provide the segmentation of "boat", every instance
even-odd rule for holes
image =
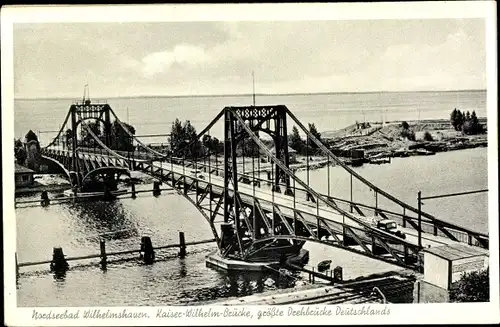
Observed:
[[[320,272],[328,270],[330,267],[332,260],[323,260],[325,261],[321,261],[318,265],[318,271],[320,271]]]

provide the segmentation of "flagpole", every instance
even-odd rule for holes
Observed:
[[[255,82],[254,71],[252,71],[252,75],[253,89],[253,106],[255,106]]]

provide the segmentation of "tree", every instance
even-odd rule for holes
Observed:
[[[176,118],[174,122],[172,124],[170,136],[170,141],[171,151],[176,152],[184,142],[183,128],[181,123],[179,119]]]
[[[465,116],[462,114],[460,110],[457,110],[457,115],[456,119],[457,123],[455,128],[457,131],[461,130],[465,120]]]
[[[462,129],[463,133],[470,135],[476,135],[474,134],[484,133],[484,127],[480,124],[476,114],[474,110],[469,119],[463,124]]]
[[[116,119],[111,126],[111,130],[110,145],[112,149],[124,151],[134,151],[133,139],[132,136],[127,133],[124,128],[126,128],[130,134],[135,135],[136,131],[133,125],[131,125],[123,122],[119,123]]]
[[[304,148],[304,142],[301,137],[300,138],[299,132],[296,126],[293,126],[292,130],[292,134],[289,137],[289,139],[290,147],[295,150],[299,153],[303,153],[302,152]]]
[[[21,140],[19,139],[15,140],[14,141],[14,153],[16,161],[17,164],[24,165],[27,158],[27,153]]]
[[[317,139],[321,142],[321,135],[317,130],[314,123],[309,123],[309,132]],[[311,140],[310,140],[309,144],[311,148],[315,148],[319,147]]]
[[[31,130],[29,130],[25,137],[25,142],[27,143],[31,141],[37,141],[38,143],[38,138],[36,134]]]
[[[424,134],[424,140],[427,141],[433,141],[433,138],[431,134],[427,131]]]
[[[23,144],[21,140],[19,139],[16,140],[15,138],[14,143],[14,148],[23,147]]]
[[[202,146],[200,141],[197,136],[198,136],[196,130],[189,120],[186,120],[183,126],[183,132],[185,143],[188,147],[184,146],[186,158],[187,157],[193,158],[201,155]]]
[[[490,287],[489,282],[489,268],[486,269],[479,271],[475,271],[468,273],[464,273],[458,281],[452,284],[449,293],[451,302],[489,302],[489,291]]]
[[[450,115],[450,118],[451,124],[455,129],[456,131],[458,122],[457,120],[457,116],[458,112],[456,108],[454,108],[454,109]]]
[[[184,156],[193,158],[201,155],[203,147],[201,142],[198,138],[196,130],[189,120],[186,120],[182,126],[180,120],[176,118],[176,120],[172,123],[172,127],[170,137],[171,150],[175,153],[180,156]]]
[[[416,140],[414,131],[410,129],[409,124],[405,121],[403,121],[401,125],[402,129],[401,133],[399,134],[403,137],[406,138],[411,141],[415,141]]]

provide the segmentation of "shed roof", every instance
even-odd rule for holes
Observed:
[[[16,163],[15,164],[15,172],[16,174],[21,173],[35,173],[34,171],[26,167],[20,165]]]
[[[449,260],[457,260],[461,259],[468,258],[480,255],[484,255],[488,256],[490,254],[487,250],[463,244],[457,244],[451,244],[447,245],[428,248],[424,249],[424,252],[430,253],[444,259]]]

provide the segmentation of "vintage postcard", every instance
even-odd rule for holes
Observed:
[[[9,326],[77,326],[314,324],[499,323],[497,83],[496,2],[486,1],[467,2],[162,5],[45,6],[3,7],[1,12],[4,269],[5,324]]]

